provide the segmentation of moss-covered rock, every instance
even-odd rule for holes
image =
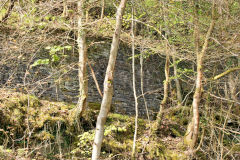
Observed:
[[[0,90],[2,97],[0,97],[0,119],[1,129],[5,132],[0,132],[0,143],[4,143],[6,147],[12,145],[12,141],[6,141],[6,136],[10,139],[21,139],[15,146],[16,153],[13,154],[16,156],[21,156],[28,155],[28,150],[25,149],[26,144],[31,148],[35,148],[40,145],[42,145],[41,149],[37,149],[31,152],[31,158],[38,157],[43,157],[43,159],[59,159],[60,148],[62,153],[66,152],[65,158],[77,158],[86,159],[91,157],[93,139],[94,139],[96,120],[99,112],[100,104],[96,102],[89,103],[89,106],[80,119],[77,122],[74,116],[76,111],[75,105],[58,102],[52,102],[44,100],[40,100],[33,96],[8,90]],[[131,156],[135,125],[135,117],[113,113],[109,113],[105,126],[104,140],[102,146],[102,158],[112,158],[120,160],[121,159],[129,159]],[[176,154],[167,148],[167,147],[162,140],[162,136],[174,135],[174,137],[181,137],[183,134],[181,127],[175,123],[169,123],[168,126],[161,128],[161,135],[150,132],[150,127],[154,122],[150,122],[150,126],[148,121],[143,119],[138,119],[138,130],[136,150],[139,157],[147,160],[158,159],[176,159]],[[6,149],[4,152],[0,152],[0,156],[6,154]]]
[[[169,108],[167,113],[165,114],[165,118],[171,121],[173,121],[180,125],[185,126],[188,124],[189,120],[188,116],[189,117],[191,107],[187,106],[179,106],[181,107],[177,107]]]
[[[27,144],[33,147],[38,144],[45,142],[53,143],[55,144],[59,135],[65,138],[61,143],[67,146],[74,141],[79,133],[74,115],[75,109],[75,105],[58,102],[51,102],[44,100],[40,100],[34,96],[21,93],[11,90],[1,89],[0,92],[1,95],[0,100],[0,128],[3,132],[0,132],[0,144],[4,144],[7,146],[13,145],[13,141],[9,139],[19,139],[21,140],[14,144],[16,148],[22,148]],[[83,115],[80,120],[80,124],[83,129],[82,132],[92,129],[95,124],[97,113],[93,110],[87,110]],[[9,140],[6,142],[6,136]]]
[[[90,109],[96,110],[100,110],[101,104],[102,103],[94,102],[88,102],[88,105]]]

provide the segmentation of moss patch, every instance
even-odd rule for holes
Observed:
[[[6,90],[0,90],[2,97],[0,97],[0,123],[4,132],[0,132],[0,142],[7,146],[11,146],[12,142],[9,139],[8,143],[4,134],[5,131],[10,139],[18,139],[30,134],[29,130],[32,131],[29,140],[29,147],[34,148],[40,144],[49,144],[45,149],[40,149],[32,152],[31,158],[42,157],[45,159],[59,159],[59,144],[66,159],[73,157],[84,159],[87,159],[91,157],[93,139],[94,139],[96,121],[99,111],[100,103],[89,103],[89,107],[84,113],[77,123],[74,117],[76,111],[74,105],[58,102],[52,102],[44,100],[40,100],[33,96]],[[105,127],[104,140],[102,146],[102,153],[101,155],[103,159],[107,158],[122,159],[129,159],[132,150],[135,122],[135,117],[113,113],[109,113]],[[174,159],[175,155],[165,145],[161,138],[166,132],[167,135],[172,134],[176,137],[182,136],[182,131],[178,124],[173,123],[169,124],[161,129],[161,136],[151,133],[147,120],[142,119],[138,119],[138,130],[136,150],[140,158],[148,160],[153,159]],[[28,154],[24,147],[28,142],[27,137],[18,142],[15,146],[16,153],[12,156],[23,156]],[[11,150],[5,150],[0,153],[1,158],[5,156],[6,152]],[[50,149],[51,144],[53,144],[52,149]],[[164,128],[168,128],[165,132]]]
[[[7,146],[12,146],[12,142],[11,139],[22,139],[14,144],[16,148],[22,148],[28,143],[28,147],[33,147],[38,144],[42,144],[45,140],[45,142],[55,144],[52,146],[56,146],[59,138],[59,133],[62,140],[62,146],[69,146],[69,144],[74,145],[73,141],[75,141],[76,137],[80,133],[77,128],[77,124],[74,118],[75,109],[75,105],[59,102],[51,102],[44,100],[40,100],[32,95],[28,95],[11,90],[7,90],[1,89],[0,92],[1,95],[0,100],[0,122],[1,126],[0,139],[0,144],[3,144]],[[96,118],[97,113],[93,110],[87,110],[81,118],[80,120],[80,124],[83,129],[81,132],[92,129],[95,124]],[[48,154],[54,155],[52,154],[59,152],[57,147],[53,147],[52,151]],[[7,132],[8,141],[6,141],[6,134]],[[21,138],[26,136],[30,138]],[[40,152],[37,149],[36,152]],[[33,156],[35,153],[33,151]]]

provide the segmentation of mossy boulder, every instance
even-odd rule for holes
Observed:
[[[0,122],[1,126],[0,139],[0,143],[5,145],[7,147],[12,145],[11,139],[23,139],[14,144],[16,152],[14,155],[20,157],[28,154],[24,145],[28,144],[29,147],[34,148],[43,143],[48,146],[35,151],[31,152],[31,158],[42,157],[45,159],[58,159],[59,157],[60,147],[62,149],[62,153],[66,152],[68,154],[64,154],[65,158],[72,157],[86,159],[91,157],[93,139],[94,139],[96,120],[99,112],[100,104],[97,102],[90,103],[88,108],[80,119],[76,120],[75,117],[76,107],[73,105],[60,102],[52,102],[44,100],[40,100],[34,96],[16,92],[12,90],[5,90],[1,89],[0,92],[3,95],[0,98]],[[109,112],[105,127],[104,140],[102,146],[102,158],[127,159],[131,156],[135,126],[135,117]],[[171,159],[171,157],[176,157],[167,147],[162,140],[162,136],[166,136],[165,131],[168,134],[173,134],[177,137],[182,137],[182,131],[176,123],[169,123],[166,131],[161,128],[162,133],[161,135],[150,132],[150,127],[154,122],[142,119],[138,119],[138,130],[136,150],[139,159],[142,158],[147,160],[154,159]],[[0,152],[0,158],[4,157],[8,150],[4,150],[4,152]],[[6,137],[9,137],[9,141],[6,141]],[[71,152],[69,152],[69,148],[71,148]],[[30,137],[28,138],[21,138],[23,137]]]
[[[99,111],[101,107],[101,103],[99,102],[88,102],[88,108],[92,110],[96,110]],[[112,104],[110,108],[110,112],[114,112],[116,107],[116,104]]]
[[[94,102],[88,102],[88,105],[90,109],[95,110],[100,110],[101,104],[102,103]]]
[[[165,118],[168,120],[173,121],[180,125],[185,126],[188,124],[189,120],[190,111],[191,107],[187,106],[179,106],[181,107],[177,107],[169,108],[165,114]]]
[[[0,129],[1,129],[8,134],[9,138],[16,139],[21,138],[25,136],[30,135],[31,143],[34,138],[34,142],[38,141],[42,141],[46,140],[55,141],[58,129],[60,131],[62,136],[66,136],[69,139],[76,137],[78,130],[76,126],[77,124],[74,116],[75,110],[75,105],[59,102],[52,102],[44,100],[40,100],[34,96],[21,93],[13,90],[1,89],[0,92],[1,95],[0,100]],[[92,110],[87,110],[81,118],[80,121],[82,126],[86,128],[92,129],[95,124],[96,118],[96,112]],[[6,136],[0,131],[0,144],[3,143]],[[21,142],[23,143],[18,143],[19,147],[26,142]],[[8,145],[11,145],[11,140]]]

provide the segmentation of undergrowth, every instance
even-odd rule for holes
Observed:
[[[42,159],[90,159],[92,150],[96,121],[99,110],[95,108],[100,106],[98,102],[91,103],[91,109],[88,109],[78,121],[78,124],[74,118],[75,105],[58,102],[52,102],[44,100],[40,100],[34,96],[16,92],[9,90],[5,90],[1,89],[0,106],[0,159],[21,159],[19,158]],[[151,132],[153,121],[148,121],[144,119],[138,119],[138,125],[137,146],[136,150],[138,154],[138,159],[151,160],[157,160],[161,159],[172,160],[183,160],[187,158],[185,152],[187,149],[182,140],[188,123],[190,111],[190,107],[172,108],[165,115],[165,119],[161,127],[154,133]],[[102,146],[101,159],[114,159],[119,160],[124,159],[130,159],[133,142],[134,126],[134,117],[113,113],[109,113],[105,126],[104,139]],[[232,150],[239,151],[239,145],[235,145]],[[197,153],[198,157],[204,157],[201,151]],[[92,106],[96,103],[96,107]]]

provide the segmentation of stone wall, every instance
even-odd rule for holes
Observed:
[[[13,59],[11,63],[1,63],[0,68],[0,77],[1,87],[17,88],[21,91],[32,93],[39,97],[51,100],[71,102],[76,103],[78,99],[78,81],[76,64],[74,68],[67,67],[66,71],[58,73],[58,70],[45,66],[40,66],[30,69],[26,72],[28,65],[27,56],[25,60]],[[131,50],[127,47],[121,45],[119,51],[115,70],[113,103],[114,111],[120,113],[132,115],[135,115],[134,98],[133,94],[132,81],[131,54]],[[164,78],[163,67],[164,69],[164,60],[160,59],[158,55],[153,55],[144,60],[144,92],[149,92],[145,96],[149,110],[152,116],[158,110],[163,88],[162,85]],[[102,91],[105,72],[107,66],[110,47],[110,44],[100,44],[89,50],[89,54],[90,60],[99,84]],[[101,104],[101,99],[89,70],[89,94],[88,101],[93,104]],[[136,58],[136,77],[137,95],[141,95],[140,80],[140,71],[139,58]],[[140,116],[146,116],[146,111],[142,96],[139,99],[139,112]],[[77,53],[68,60],[69,65],[77,61]]]

